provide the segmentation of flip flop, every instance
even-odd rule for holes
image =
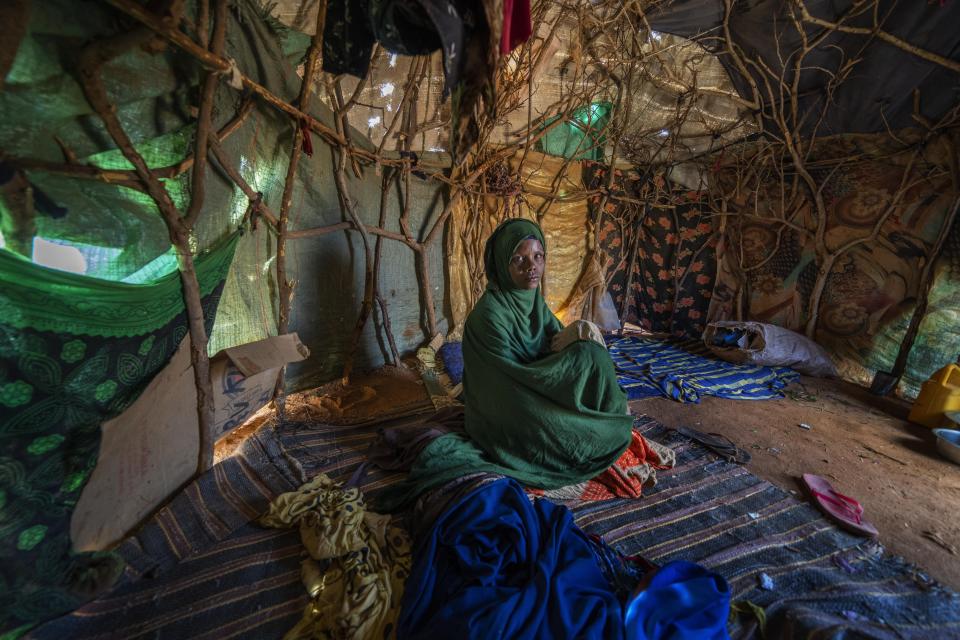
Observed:
[[[875,526],[863,519],[863,507],[857,500],[839,493],[824,478],[811,474],[802,474],[803,481],[819,507],[841,527],[855,534],[876,538],[880,534]]]
[[[719,433],[706,433],[687,427],[672,427],[671,429],[692,440],[704,446],[728,461],[738,464],[747,464],[753,457],[746,451],[737,447],[733,441]]]

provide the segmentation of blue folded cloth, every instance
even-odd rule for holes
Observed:
[[[449,342],[442,345],[438,351],[438,355],[445,371],[454,385],[458,384],[462,381],[464,365],[463,366],[462,342]]]
[[[644,591],[634,593],[642,571],[600,540],[588,538],[573,520],[569,509],[540,498],[532,504],[517,481],[507,478],[484,484],[446,508],[425,535],[416,541],[411,570],[406,582],[397,629],[398,640],[413,638],[530,639],[600,638],[607,640],[727,640],[726,624],[730,603],[729,587],[722,577],[690,562],[672,561],[656,571]]]
[[[653,576],[648,586],[631,598],[627,605],[625,614],[626,636],[629,640],[725,640],[729,638],[726,627],[730,606],[730,593],[728,584],[721,576],[693,563],[682,561],[673,561],[660,568]]]
[[[430,640],[441,638],[487,639],[624,638],[623,608],[599,566],[588,539],[576,525],[568,509],[541,499],[532,504],[518,482],[505,478],[480,487],[449,508],[437,519],[429,533],[415,545],[412,569],[405,586],[397,632],[398,639],[419,638]]]

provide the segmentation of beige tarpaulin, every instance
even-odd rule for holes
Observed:
[[[637,165],[702,152],[752,133],[756,127],[718,57],[690,39],[652,32],[643,35],[639,56],[630,59],[640,62],[630,97],[622,103],[623,135],[619,157]],[[532,70],[533,82],[499,106],[498,126],[488,133],[492,144],[511,144],[523,139],[529,120],[547,119],[591,102],[615,102],[616,85],[594,72],[593,55],[615,68],[626,61],[621,41],[611,31],[594,38],[581,33],[585,26],[578,11],[559,2],[548,2],[541,19],[533,24],[536,67],[531,69],[531,59],[521,47],[503,59],[501,66],[502,82],[519,81],[523,86]],[[348,123],[386,150],[401,149],[408,138],[411,150],[421,153],[449,151],[450,101],[443,97],[443,62],[439,52],[423,57],[397,55],[378,48],[372,56],[370,71],[363,81],[348,75],[339,77],[345,100],[357,93],[347,114]],[[314,33],[320,0],[277,0],[269,10],[284,25],[307,34]],[[410,99],[414,123],[392,123]],[[321,85],[317,87],[321,100],[329,106],[329,96]],[[535,18],[545,2],[532,2]],[[593,19],[597,17],[587,9],[583,16]],[[411,72],[415,70],[413,85],[408,84]]]
[[[521,153],[510,160],[509,169],[512,175],[519,175],[524,183],[523,195],[463,197],[455,206],[451,219],[448,252],[448,274],[452,320],[450,338],[459,339],[467,315],[481,295],[486,284],[483,272],[483,245],[495,226],[509,217],[523,217],[541,222],[547,244],[547,267],[544,279],[544,295],[549,306],[564,323],[578,318],[586,297],[597,286],[603,287],[603,274],[593,259],[589,243],[591,237],[587,199],[578,195],[566,200],[565,195],[582,192],[581,163],[530,151],[524,159]],[[551,197],[535,195],[554,193]]]

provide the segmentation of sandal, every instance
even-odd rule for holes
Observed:
[[[811,474],[803,474],[803,481],[820,508],[841,527],[855,534],[876,538],[880,534],[875,526],[862,518],[864,509],[858,501],[850,497],[835,491],[828,481],[821,477]]]
[[[745,464],[751,461],[752,457],[748,452],[736,446],[733,441],[719,433],[704,433],[688,427],[671,427],[671,429],[684,436],[704,446],[728,461],[738,464]]]

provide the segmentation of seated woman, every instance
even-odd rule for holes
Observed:
[[[543,234],[538,225],[526,219],[512,219],[500,225],[486,242],[484,258],[488,287],[466,320],[463,339],[465,414],[465,431],[439,436],[421,450],[405,482],[386,489],[378,500],[380,509],[391,511],[401,508],[429,489],[481,472],[510,476],[529,488],[564,491],[547,495],[561,499],[595,499],[615,496],[638,496],[642,485],[653,478],[654,469],[673,466],[673,451],[648,441],[633,431],[625,394],[619,386],[612,361],[596,326],[579,320],[565,330],[547,306],[540,290],[546,259]]]
[[[487,241],[484,258],[488,286],[466,321],[463,342],[466,431],[494,462],[512,470],[511,475],[526,484],[542,488],[552,488],[586,481],[611,466],[631,443],[632,425],[624,392],[619,388],[612,360],[604,346],[592,340],[578,340],[551,354],[551,342],[568,342],[559,335],[563,327],[548,307],[539,288],[546,262],[543,233],[535,223],[524,219],[513,219],[501,224]],[[581,327],[570,327],[579,334]]]

